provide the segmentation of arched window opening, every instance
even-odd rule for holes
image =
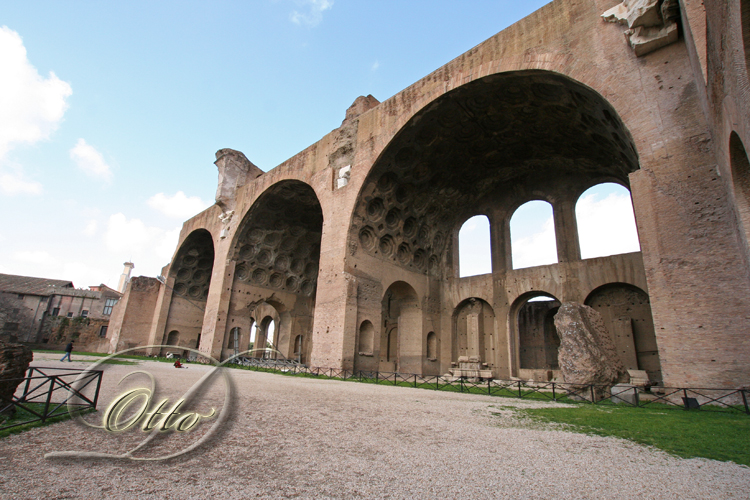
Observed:
[[[730,159],[736,207],[745,235],[745,240],[750,234],[750,162],[743,144],[741,140],[737,134],[733,132],[730,137]]]
[[[255,346],[256,335],[257,331],[257,325],[254,321],[250,329],[249,341],[249,345],[248,349],[252,350]]]
[[[230,330],[227,348],[235,351],[236,355],[239,351],[240,328],[236,327]]]
[[[429,332],[427,336],[427,357],[428,361],[437,361],[437,335],[433,332]]]
[[[615,183],[602,183],[588,189],[580,196],[576,204],[576,216],[581,254],[581,258],[586,259],[640,251],[640,248],[630,192],[627,188]]]
[[[521,205],[514,213],[510,220],[510,227],[513,269],[518,269],[556,263],[558,262],[553,212],[552,207],[548,202],[536,200]]]
[[[465,277],[492,273],[490,231],[489,219],[483,215],[478,215],[468,219],[462,226],[459,232],[459,277]]]
[[[547,294],[537,294],[526,297],[518,310],[517,319],[519,354],[519,370],[544,370],[542,374],[531,373],[527,374],[519,374],[520,377],[526,377],[535,379],[552,380],[555,376],[553,371],[559,369],[558,360],[558,354],[560,342],[554,323],[554,316],[557,312],[561,304],[555,297]]]
[[[364,320],[360,326],[359,347],[358,352],[360,355],[371,356],[373,355],[374,339],[374,332],[375,330],[373,324],[368,320]]]
[[[265,346],[267,350],[266,353],[266,357],[272,359],[276,359],[276,355],[275,348],[276,350],[275,335],[276,325],[274,320],[271,319],[267,324],[266,329],[266,339]]]

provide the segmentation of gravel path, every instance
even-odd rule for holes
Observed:
[[[684,460],[622,440],[525,427],[506,407],[542,404],[498,398],[345,382],[300,378],[229,369],[234,390],[228,422],[201,447],[171,460],[142,462],[104,459],[44,459],[46,453],[70,450],[122,453],[132,448],[147,435],[138,429],[112,435],[70,421],[0,439],[0,499],[124,498],[200,499],[205,498],[419,498],[464,499],[503,498],[543,499],[554,498],[747,498],[750,493],[750,467],[701,459]],[[196,365],[180,371],[165,363],[143,362],[138,366],[106,365],[100,410],[123,389],[116,386],[121,376],[138,369],[152,372],[171,401],[178,399],[208,368]],[[144,457],[168,454],[190,445],[211,428],[213,420],[202,423],[191,433],[167,433],[135,455]],[[225,386],[218,380],[193,408],[201,412],[223,405]],[[63,366],[54,355],[35,354],[34,366]],[[64,364],[65,368],[86,366],[81,361]]]

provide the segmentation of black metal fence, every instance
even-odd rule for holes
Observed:
[[[5,414],[13,409],[20,410],[29,415],[29,419],[14,419],[12,423],[5,425],[0,424],[0,431],[14,427],[36,422],[44,422],[49,419],[67,414],[69,404],[78,411],[96,408],[103,372],[99,370],[90,370],[79,379],[84,369],[71,369],[36,367],[29,367],[26,377],[22,379],[16,379],[19,383],[16,393],[10,402],[0,403],[0,414]]]
[[[393,372],[358,371],[330,368],[308,367],[292,361],[251,358],[239,358],[237,364],[252,370],[296,374],[333,379],[464,393],[468,393],[542,401],[626,406],[642,408],[653,407],[698,410],[740,412],[750,415],[748,402],[750,389],[703,388],[678,388],[653,386],[648,389],[624,384],[616,386],[515,380],[478,380],[441,376],[426,376]]]

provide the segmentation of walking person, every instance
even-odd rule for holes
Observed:
[[[65,351],[66,353],[60,361],[64,361],[67,356],[68,361],[71,362],[71,353],[73,349],[73,340],[66,345]]]

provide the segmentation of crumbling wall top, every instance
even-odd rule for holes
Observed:
[[[252,180],[264,174],[264,172],[247,159],[242,152],[226,148],[217,151],[215,163],[219,171],[218,185],[215,200],[217,205],[219,205],[223,212],[233,210],[237,190]]]

